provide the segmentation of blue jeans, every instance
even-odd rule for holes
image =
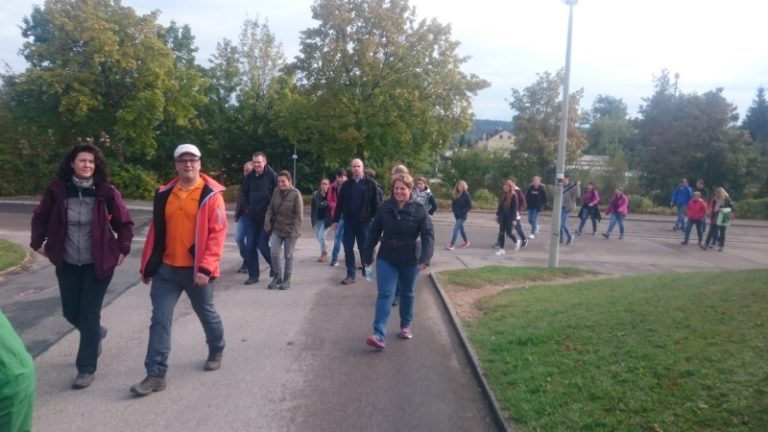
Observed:
[[[235,240],[239,250],[240,255],[243,260],[243,265],[247,265],[247,256],[248,252],[247,247],[247,236],[250,223],[249,219],[246,217],[240,217],[237,223],[235,236]]]
[[[677,208],[677,216],[676,221],[674,227],[678,228],[682,230],[685,228],[686,216],[687,204],[682,204],[684,205],[678,205]]]
[[[588,219],[591,219],[593,230],[594,234],[597,230],[597,221],[595,215],[596,208],[590,207],[584,207],[579,211],[580,223],[577,232],[582,235],[583,229]]]
[[[250,221],[248,229],[248,233],[246,241],[248,253],[246,258],[249,278],[253,278],[258,279],[260,275],[259,256],[259,251],[267,263],[271,266],[271,253],[269,245],[269,236],[264,229],[262,225],[257,225]]]
[[[533,234],[537,234],[538,232],[538,223],[539,209],[528,209],[528,221],[531,226],[531,233]]]
[[[319,220],[315,222],[314,230],[315,234],[320,246],[321,252],[323,254],[327,254],[326,237],[329,227],[326,225],[324,220]]]
[[[618,223],[620,231],[620,236],[624,236],[624,225],[623,223],[626,215],[622,214],[612,213],[609,225],[606,234],[610,235],[614,228],[617,223]]]
[[[344,220],[340,219],[336,227],[336,231],[334,237],[334,243],[332,251],[332,261],[337,261],[339,253],[341,248],[344,231]]]
[[[569,242],[573,237],[567,226],[570,211],[566,208],[562,208],[560,223],[560,242],[561,244],[565,242],[565,238],[564,235],[567,235]]]
[[[373,333],[384,339],[386,335],[387,326],[392,307],[396,286],[400,291],[400,304],[399,308],[400,320],[400,328],[409,327],[413,321],[414,289],[415,281],[419,271],[417,265],[395,266],[384,260],[376,259],[376,278],[378,294],[376,302],[375,317],[373,323]]]
[[[356,265],[354,252],[355,240],[357,243],[358,250],[361,251],[365,244],[370,225],[370,221],[347,220],[345,223],[343,238],[343,242],[345,255],[345,263],[347,272],[347,276],[354,279],[356,275]]]
[[[173,317],[173,312],[182,292],[186,292],[194,311],[202,324],[210,352],[222,352],[225,346],[223,326],[221,319],[214,307],[213,303],[214,281],[209,282],[206,286],[193,286],[193,267],[174,267],[162,264],[152,280],[150,294],[153,309],[152,314],[148,347],[145,362],[145,367],[149,376],[165,377],[168,366],[167,362],[171,347],[171,329]]]
[[[464,225],[465,219],[456,219],[451,240],[451,245],[455,245],[458,235],[460,234],[464,242],[468,242],[468,239],[464,229]]]
[[[688,243],[691,231],[693,226],[697,227],[696,228],[698,239],[698,243],[701,244],[702,240],[702,234],[704,231],[703,224],[704,226],[704,220],[694,220],[688,219],[685,230],[684,237],[684,243]]]
[[[94,374],[97,367],[98,347],[101,340],[100,319],[104,296],[112,278],[113,274],[101,279],[96,279],[95,274],[94,264],[76,265],[65,263],[55,270],[59,285],[63,314],[67,321],[80,331],[80,337],[76,360],[76,366],[78,373]]]

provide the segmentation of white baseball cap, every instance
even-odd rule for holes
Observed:
[[[182,155],[186,153],[193,154],[194,156],[201,157],[201,153],[197,146],[190,144],[181,144],[175,149],[174,154],[174,158],[177,158]]]

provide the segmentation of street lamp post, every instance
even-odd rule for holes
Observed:
[[[296,176],[297,174],[296,169],[297,171],[297,161],[298,157],[297,152],[297,146],[295,142],[294,145],[294,151],[292,156],[293,162],[293,184],[297,186],[297,181],[298,181]]]
[[[555,198],[553,203],[552,228],[552,232],[550,241],[549,268],[558,268],[560,239],[560,232],[562,212],[563,196],[563,187],[565,164],[565,149],[567,138],[569,98],[570,62],[571,64],[571,48],[573,13],[573,6],[578,3],[578,0],[563,0],[563,2],[569,6],[569,15],[567,37],[567,42],[563,91],[563,95],[557,157],[556,168]]]

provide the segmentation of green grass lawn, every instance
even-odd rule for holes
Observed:
[[[488,266],[471,270],[449,270],[438,273],[437,277],[441,283],[447,284],[453,289],[459,290],[480,288],[489,284],[515,284],[522,280],[526,283],[535,282],[545,282],[557,279],[578,277],[588,275],[593,275],[597,273],[576,268],[564,267],[554,269],[531,267]]]
[[[0,239],[0,271],[3,271],[22,263],[26,257],[26,250],[21,246],[3,239]]]
[[[484,371],[508,419],[521,431],[768,431],[768,270],[671,274],[614,278],[559,285],[542,285],[509,290],[483,300],[481,307],[486,313],[480,320],[465,323],[470,339],[478,354]],[[477,269],[479,275],[489,270]]]

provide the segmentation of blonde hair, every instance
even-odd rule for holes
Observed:
[[[463,180],[458,180],[453,189],[453,198],[456,199],[460,197],[462,193],[468,191],[468,187],[467,183]]]
[[[727,199],[729,199],[729,196],[723,187],[717,187],[714,192],[715,197],[722,203],[723,202]]]
[[[401,164],[394,166],[391,171],[391,175],[393,176],[397,174],[409,174],[409,170],[405,165]]]
[[[394,189],[395,183],[399,181],[406,185],[409,190],[414,188],[413,187],[414,182],[413,179],[409,174],[405,173],[398,173],[400,174],[395,174],[391,176],[391,189]]]

